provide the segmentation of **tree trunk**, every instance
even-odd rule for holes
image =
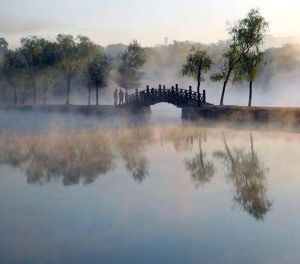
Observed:
[[[220,105],[223,105],[225,92],[227,84],[229,80],[229,79],[232,69],[229,69],[223,84],[222,94],[221,96]]]
[[[251,131],[250,134],[250,138],[251,150],[252,156],[254,156],[254,152],[253,139],[253,135]]]
[[[96,105],[98,105],[98,100],[99,90],[98,86],[96,86]]]
[[[252,87],[253,83],[252,79],[249,83],[249,96],[248,107],[251,107],[252,103]]]
[[[223,105],[224,99],[225,91],[228,81],[229,77],[228,79],[227,76],[223,84],[222,95],[221,96],[220,105]]]
[[[22,94],[22,100],[21,98],[22,101],[23,106],[24,105],[26,100],[27,92],[27,90],[25,89]]]
[[[18,104],[18,100],[16,87],[13,87],[14,93],[14,104]]]
[[[226,152],[229,157],[229,158],[231,162],[231,164],[235,164],[235,161],[228,145],[225,134],[222,132],[222,136]]]
[[[47,97],[47,88],[44,89],[43,103],[45,105],[46,105]]]
[[[204,161],[204,157],[202,147],[202,138],[203,137],[199,136],[199,151],[200,163],[203,173],[204,171],[204,176],[206,176],[205,167]]]
[[[125,103],[127,103],[128,95],[128,91],[129,90],[125,89]],[[117,103],[118,105],[118,102]]]
[[[198,72],[197,81],[198,82],[197,87],[197,93],[200,94],[200,90],[201,76],[201,71],[202,65],[200,64],[198,68]]]
[[[29,75],[31,83],[32,94],[33,104],[36,105],[36,78],[37,74],[35,69],[31,69],[29,73]]]
[[[70,101],[70,93],[71,85],[71,81],[68,77],[67,82],[67,97],[66,104],[69,105]]]
[[[90,85],[88,85],[88,105],[90,105],[90,100],[91,90]]]
[[[33,84],[32,90],[33,98],[33,103],[35,106],[36,102],[36,87],[34,82]]]

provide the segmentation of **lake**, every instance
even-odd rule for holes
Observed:
[[[180,118],[175,122],[144,120],[138,122],[99,120],[91,117],[75,116],[58,116],[50,117],[44,114],[0,112],[0,263],[219,263],[300,263],[300,206],[300,161],[300,133],[258,129],[234,129],[181,122]]]

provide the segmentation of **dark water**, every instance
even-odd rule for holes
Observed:
[[[19,119],[14,123],[6,121],[1,123],[0,146],[0,263],[296,263],[300,263],[300,224],[299,220],[300,188],[300,134],[291,133],[233,130],[185,124],[141,124],[134,126],[104,122],[76,118],[69,121],[70,129],[65,129],[65,120],[54,119],[50,123],[34,118],[28,126],[28,116],[24,124]],[[44,122],[48,124],[44,129],[35,129]]]

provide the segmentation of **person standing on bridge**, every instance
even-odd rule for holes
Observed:
[[[113,97],[114,95],[114,106],[117,106],[118,100],[118,89],[115,89],[114,93]]]
[[[120,105],[124,103],[124,91],[123,93],[122,89],[120,89],[119,94],[119,103]]]

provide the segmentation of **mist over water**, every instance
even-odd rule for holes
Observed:
[[[164,103],[156,105],[152,106],[151,107],[151,121],[155,123],[164,124],[177,124],[181,123],[181,108],[179,108],[171,104]]]
[[[151,107],[151,114],[134,114],[126,113],[118,115],[114,114],[110,114],[99,116],[97,114],[89,115],[74,113],[63,113],[47,111],[35,111],[5,110],[7,111],[0,110],[0,133],[19,132],[23,132],[32,133],[48,131],[75,131],[73,132],[88,130],[94,130],[126,126],[135,126],[155,124],[182,124],[181,115],[182,109],[171,104],[163,103]]]
[[[298,159],[300,153],[299,134],[279,131],[241,130],[205,126],[182,122],[180,109],[168,104],[160,104],[152,108],[151,118],[131,117],[107,118],[70,114],[57,114],[8,111],[0,111],[0,234],[0,263],[72,263],[77,262],[102,263],[134,263],[185,262],[188,257],[189,263],[209,262],[236,263],[294,263],[299,263],[300,232],[297,222],[299,215],[296,205],[300,203],[298,174],[300,170]]]

